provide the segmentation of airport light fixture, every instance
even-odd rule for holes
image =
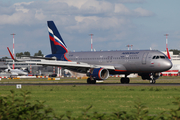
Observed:
[[[10,34],[13,35],[13,56],[15,59],[14,48],[14,35],[17,35],[13,33],[14,34]],[[14,59],[13,61],[13,70],[14,68]]]
[[[92,36],[95,34],[89,34],[91,37],[91,51],[93,51],[93,43]]]

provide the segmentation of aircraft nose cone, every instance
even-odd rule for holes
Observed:
[[[171,69],[173,65],[171,61],[169,60],[165,62],[165,67],[167,70]]]

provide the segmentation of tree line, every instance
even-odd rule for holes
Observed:
[[[171,49],[168,51],[173,51],[174,56],[175,55],[179,55],[180,54],[180,50],[176,49]]]
[[[27,57],[31,56],[30,52],[26,51],[23,53],[24,52],[16,53],[16,57],[26,57],[27,55]],[[40,50],[36,53],[34,53],[34,56],[43,56],[41,57],[45,56],[43,55],[41,50]]]

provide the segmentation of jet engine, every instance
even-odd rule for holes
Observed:
[[[86,75],[89,76],[96,80],[104,80],[108,78],[109,76],[109,71],[107,69],[101,68],[94,68],[90,69],[89,73]]]

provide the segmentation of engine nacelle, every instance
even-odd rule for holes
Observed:
[[[92,70],[91,68],[88,76],[92,77],[93,79],[100,80],[104,80],[108,78],[109,76],[109,71],[107,69],[101,68],[92,68]]]
[[[10,69],[7,70],[10,74],[11,70]]]

